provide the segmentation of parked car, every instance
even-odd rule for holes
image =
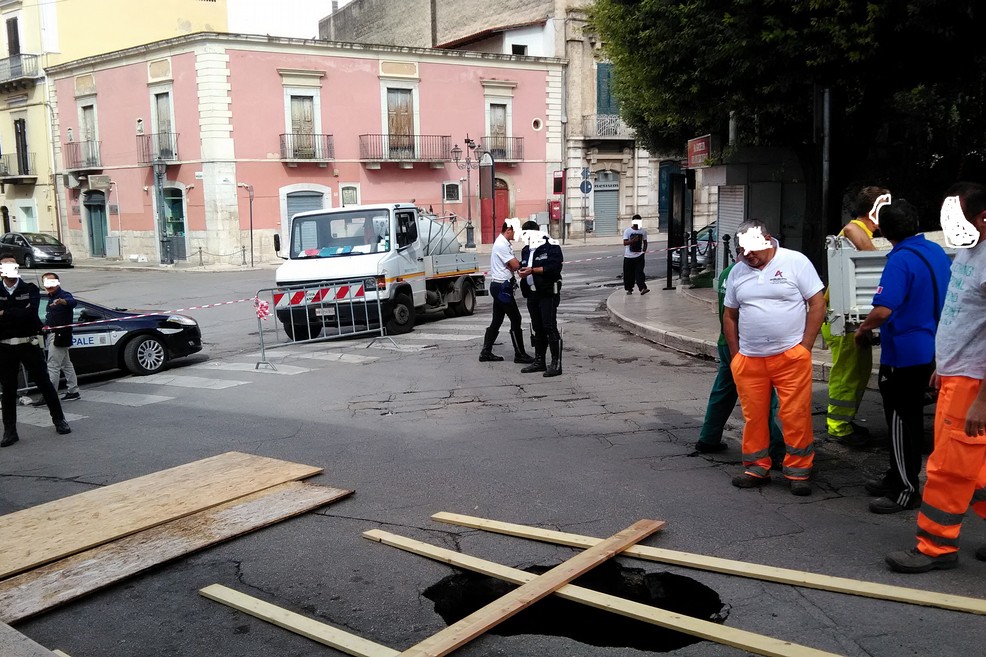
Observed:
[[[696,257],[693,262],[697,262],[698,269],[703,269],[707,265],[712,264],[711,259],[715,252],[715,244],[718,238],[718,234],[716,222],[715,221],[703,228],[699,229],[697,233],[697,248],[695,249]],[[671,258],[671,262],[674,269],[681,269],[681,250],[672,251]]]
[[[19,233],[15,232],[9,232],[0,237],[0,249],[12,251],[21,267],[31,268],[37,265],[59,265],[72,266],[73,258],[71,251],[55,237],[44,233],[30,232]]]
[[[109,320],[101,323],[77,327],[73,331],[73,344],[69,353],[78,374],[82,374],[117,369],[122,369],[136,375],[148,375],[161,371],[172,359],[191,355],[202,349],[200,328],[193,318],[177,314],[165,314],[137,317],[131,316],[148,314],[154,311],[132,311],[118,308],[113,309],[77,298],[73,319],[74,323]],[[40,312],[42,320],[46,312],[47,296],[42,294]]]

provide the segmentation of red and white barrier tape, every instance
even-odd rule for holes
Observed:
[[[126,319],[131,319],[171,315],[188,311],[204,309],[247,302],[254,302],[255,306],[259,300],[257,297],[247,298],[184,308],[172,310],[130,315],[108,319],[90,321],[54,327],[43,326],[43,330],[50,330],[63,328],[84,326],[115,322]],[[258,307],[258,317],[260,312]]]

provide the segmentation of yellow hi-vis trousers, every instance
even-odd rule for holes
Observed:
[[[846,436],[852,432],[851,424],[857,412],[872,371],[872,350],[868,347],[856,347],[853,332],[842,336],[832,336],[829,324],[825,322],[822,326],[822,335],[831,352],[832,366],[829,374],[828,391],[829,396],[826,420],[828,434],[834,437]]]

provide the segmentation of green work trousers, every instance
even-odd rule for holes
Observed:
[[[853,332],[840,336],[832,336],[828,322],[822,324],[822,335],[831,352],[832,366],[829,374],[828,391],[828,403],[826,421],[828,434],[833,437],[843,437],[853,432],[852,424],[860,404],[872,371],[872,350],[868,347],[857,347]]]

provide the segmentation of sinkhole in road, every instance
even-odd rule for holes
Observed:
[[[510,619],[492,629],[491,633],[501,635],[536,634],[566,637],[587,644],[600,647],[625,647],[654,652],[668,652],[699,642],[700,638],[566,600],[553,595],[539,601]],[[729,609],[714,590],[693,579],[665,572],[648,573],[641,569],[624,567],[610,560],[574,581],[576,585],[707,621],[722,623],[728,615]],[[435,610],[449,626],[514,589],[515,585],[490,577],[473,573],[460,573],[445,577],[425,590],[422,594],[434,603]],[[551,568],[542,566],[531,566],[523,570],[540,575]]]

